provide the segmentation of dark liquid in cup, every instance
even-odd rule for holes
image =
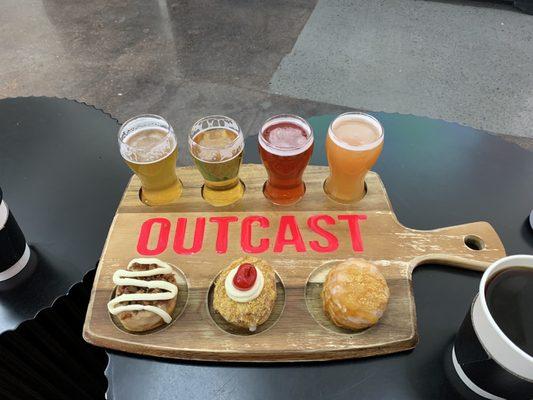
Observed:
[[[485,290],[485,294],[489,311],[497,324],[506,336],[521,349],[533,357],[533,269],[522,267],[515,267],[499,273],[490,280]]]

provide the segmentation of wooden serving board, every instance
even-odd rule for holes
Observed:
[[[488,223],[480,222],[428,231],[410,230],[399,223],[389,202],[384,186],[376,173],[368,173],[366,181],[368,190],[363,200],[354,205],[344,205],[333,202],[323,192],[322,185],[328,173],[328,167],[309,166],[304,174],[307,190],[305,197],[296,205],[285,207],[273,205],[263,197],[262,188],[267,173],[261,165],[243,165],[240,176],[246,186],[244,198],[232,206],[216,209],[202,200],[200,193],[203,180],[195,168],[178,168],[177,172],[184,185],[183,196],[173,204],[157,207],[144,206],[139,199],[140,181],[134,176],[129,183],[111,226],[96,275],[83,331],[85,340],[98,346],[140,354],[173,358],[218,361],[291,361],[326,360],[369,356],[396,352],[413,348],[417,342],[416,318],[411,276],[415,266],[432,262],[482,271],[492,262],[504,256],[505,252],[499,237]],[[153,332],[142,334],[128,333],[117,326],[105,307],[114,292],[112,277],[115,270],[126,267],[130,259],[141,256],[157,257],[173,265],[182,276],[178,306],[171,324]],[[359,333],[336,328],[322,312],[320,293],[325,275],[334,262],[351,257],[362,257],[376,264],[387,280],[391,294],[387,311],[377,325]],[[269,262],[278,274],[278,299],[270,319],[253,334],[230,326],[213,311],[210,303],[212,282],[220,271],[234,259],[247,255],[246,251]],[[219,217],[230,217],[226,236]]]

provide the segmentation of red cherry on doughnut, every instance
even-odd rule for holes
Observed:
[[[248,290],[252,288],[256,280],[257,276],[257,271],[254,265],[249,263],[245,263],[240,265],[233,279],[233,285],[239,290],[244,290],[242,291]]]

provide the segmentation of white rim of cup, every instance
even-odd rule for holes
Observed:
[[[497,261],[490,265],[483,275],[479,285],[479,294],[472,307],[472,313],[473,323],[476,318],[478,323],[487,325],[493,330],[481,329],[486,327],[480,327],[473,324],[474,329],[482,345],[487,352],[497,363],[510,372],[527,380],[533,380],[533,357],[520,348],[508,338],[496,323],[488,308],[485,295],[485,289],[489,280],[498,272],[511,267],[525,267],[533,269],[533,256],[529,255],[515,255],[505,257]],[[476,315],[477,302],[481,308],[481,315]]]

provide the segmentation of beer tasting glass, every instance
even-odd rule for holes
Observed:
[[[305,185],[302,179],[303,173],[312,155],[314,142],[312,129],[308,122],[298,116],[289,114],[274,116],[265,121],[258,136],[260,155],[268,175],[268,179],[264,185],[263,190],[265,197],[275,204],[282,205],[288,205],[298,202],[305,194]]]
[[[204,179],[205,183],[202,188],[202,197],[210,204],[214,206],[224,206],[232,204],[243,197],[245,188],[238,176],[243,157],[244,141],[242,131],[236,122],[229,117],[216,115],[202,118],[193,125],[189,137],[190,152],[197,167]]]
[[[142,186],[140,194],[141,200],[148,205],[161,205],[169,203],[180,197],[182,190],[182,185],[176,174],[176,162],[178,154],[176,137],[170,124],[161,117],[156,115],[145,114],[137,116],[125,122],[119,130],[118,137],[120,152],[126,163],[139,178]]]
[[[330,124],[326,141],[326,153],[330,170],[329,176],[324,183],[324,190],[329,197],[340,203],[349,203],[361,200],[365,194],[365,176],[377,160],[382,150],[384,137],[383,127],[377,119],[370,115],[356,112],[349,112],[340,115]]]

